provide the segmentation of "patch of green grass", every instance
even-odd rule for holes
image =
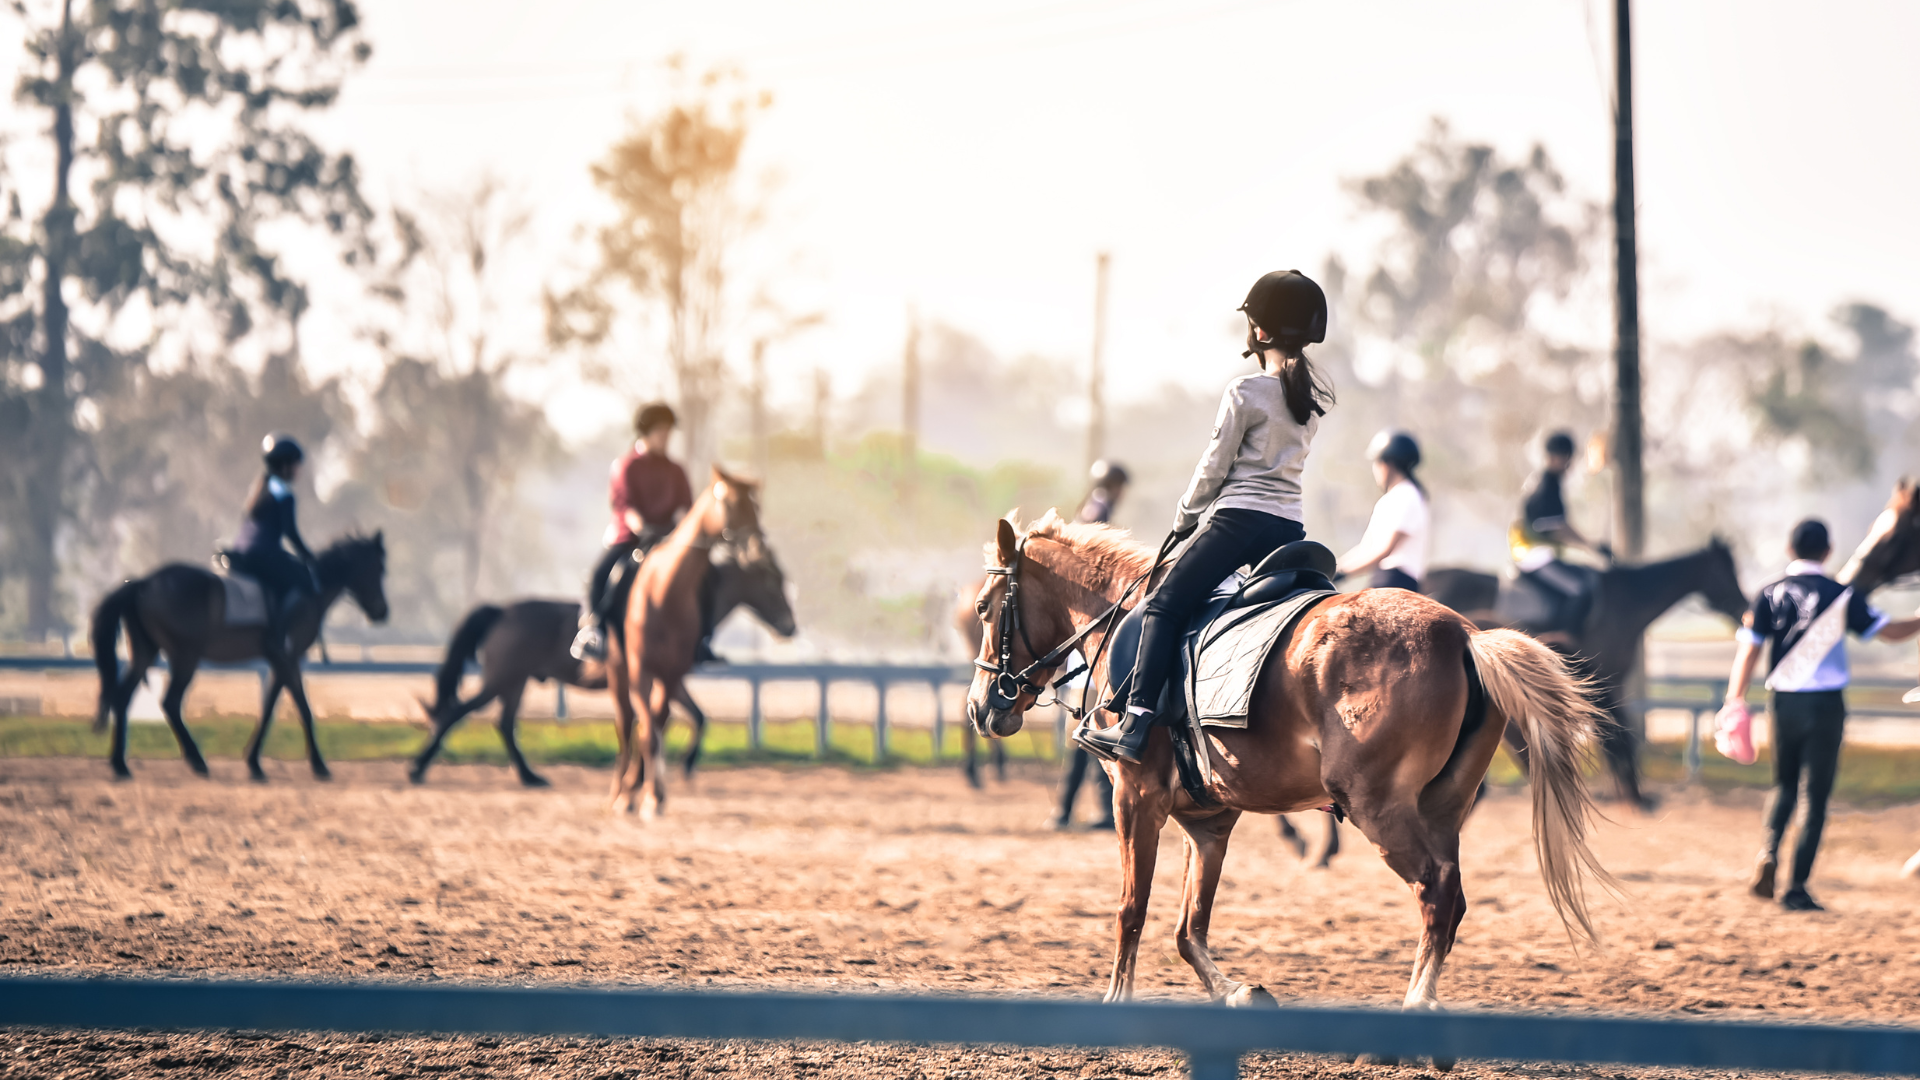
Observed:
[[[808,719],[764,723],[761,749],[751,749],[744,723],[713,723],[707,729],[703,764],[814,761],[815,725]],[[518,724],[520,746],[531,762],[604,766],[613,763],[618,747],[610,722],[533,720]],[[0,757],[106,757],[108,733],[93,733],[89,720],[46,717],[0,717]],[[326,720],[318,723],[319,748],[328,760],[402,760],[416,754],[428,738],[425,730],[406,723]],[[506,764],[505,751],[492,722],[482,719],[463,722],[443,743],[441,760],[454,763]],[[190,720],[187,725],[206,757],[240,758],[255,723],[252,717],[212,716]],[[875,764],[874,729],[869,723],[836,723],[831,727],[826,759],[842,765],[869,766]],[[137,723],[129,727],[128,755],[140,759],[178,758],[178,746],[165,724]],[[932,731],[922,728],[893,729],[889,743],[889,763],[934,764]],[[269,734],[264,755],[281,760],[304,760],[304,742],[297,722],[277,721]],[[1050,726],[1043,730],[1024,732],[1005,742],[1007,753],[1013,759],[1051,759],[1056,755]],[[668,735],[668,754],[683,757],[692,727],[677,718]],[[940,761],[957,761],[963,751],[962,730],[949,724]]]

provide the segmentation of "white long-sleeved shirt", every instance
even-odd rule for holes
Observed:
[[[1200,460],[1176,514],[1176,529],[1190,527],[1209,509],[1240,508],[1251,509],[1299,521],[1304,519],[1301,477],[1319,417],[1311,414],[1304,425],[1296,423],[1286,405],[1283,383],[1277,376],[1261,372],[1235,379],[1224,392],[1211,439]]]

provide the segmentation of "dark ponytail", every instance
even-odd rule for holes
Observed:
[[[1278,350],[1284,359],[1274,374],[1281,380],[1288,410],[1297,424],[1304,426],[1313,415],[1327,415],[1327,407],[1336,401],[1331,388],[1314,368],[1306,353],[1303,345],[1273,345],[1261,341],[1262,347]]]

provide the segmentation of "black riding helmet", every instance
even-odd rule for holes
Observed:
[[[1095,462],[1090,469],[1090,480],[1097,487],[1110,487],[1129,483],[1130,477],[1124,466],[1117,462],[1102,459]]]
[[[301,446],[289,435],[276,433],[266,436],[262,443],[263,459],[270,469],[278,469],[286,465],[303,462],[305,455]]]
[[[1398,468],[1404,474],[1410,474],[1421,463],[1421,452],[1417,441],[1407,432],[1388,429],[1378,433],[1371,442],[1368,449],[1368,460],[1380,461]]]
[[[1563,431],[1558,431],[1549,435],[1545,440],[1543,448],[1549,456],[1571,458],[1575,451],[1575,443],[1570,433]]]
[[[1297,270],[1270,272],[1256,281],[1238,310],[1244,312],[1273,344],[1296,347],[1324,341],[1328,322],[1328,306],[1323,290],[1312,280]]]

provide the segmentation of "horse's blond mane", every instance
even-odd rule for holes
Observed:
[[[1022,530],[1013,513],[1007,517],[1024,541],[1044,540],[1068,550],[1076,559],[1039,558],[1033,547],[1026,547],[1027,553],[1063,579],[1103,595],[1117,585],[1124,585],[1147,571],[1153,557],[1150,548],[1132,539],[1127,531],[1102,524],[1069,522],[1063,519],[1055,509],[1049,509],[1042,517]],[[997,544],[989,543],[986,547],[988,564],[998,563]]]

